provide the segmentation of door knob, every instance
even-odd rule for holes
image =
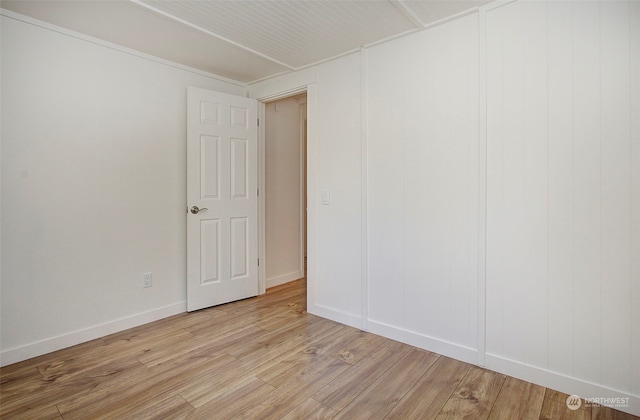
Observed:
[[[193,206],[190,210],[192,214],[197,214],[201,211],[205,211],[209,209],[205,208],[200,208],[197,206]]]

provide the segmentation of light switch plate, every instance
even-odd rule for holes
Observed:
[[[148,273],[143,273],[143,288],[147,288],[152,287],[152,273],[150,272],[146,272]]]
[[[330,205],[330,195],[329,191],[324,190],[322,191],[321,192],[321,204],[324,205]]]

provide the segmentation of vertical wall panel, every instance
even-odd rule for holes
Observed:
[[[547,2],[526,2],[522,24],[524,33],[522,49],[525,53],[523,63],[523,121],[524,135],[523,188],[524,194],[522,228],[526,237],[530,238],[526,252],[530,254],[520,269],[524,271],[523,293],[527,303],[522,309],[524,313],[523,331],[526,331],[524,342],[524,360],[530,364],[544,366],[547,362],[547,348],[548,342],[546,333],[548,324],[548,282],[536,280],[546,278],[548,270],[548,256],[547,252],[548,236],[548,213],[548,148],[547,135],[548,131],[547,112],[548,97],[547,90],[547,59],[546,55],[547,39]]]
[[[502,184],[503,194],[500,198],[501,204],[507,211],[502,213],[503,220],[491,220],[492,208],[489,206],[488,237],[496,222],[502,227],[503,242],[502,257],[499,263],[502,271],[502,292],[505,299],[500,302],[503,310],[502,320],[504,332],[509,332],[511,339],[502,341],[504,356],[518,360],[524,360],[525,324],[525,306],[527,302],[524,292],[525,280],[521,269],[526,263],[525,243],[521,240],[521,233],[517,231],[524,225],[525,201],[525,192],[524,188],[525,166],[524,87],[523,83],[525,68],[524,34],[519,31],[526,19],[516,10],[506,7],[496,12],[502,14],[504,31],[513,35],[504,37],[502,55],[511,59],[502,60],[503,71],[502,78],[502,99],[504,103],[502,118],[502,155],[500,180]],[[491,117],[491,107],[487,116]],[[490,145],[492,138],[487,138]]]
[[[601,141],[607,144],[601,148],[601,286],[600,294],[601,308],[600,314],[601,330],[601,375],[598,382],[614,387],[620,386],[622,382],[625,389],[630,389],[631,379],[628,363],[631,359],[631,344],[629,332],[632,328],[630,311],[631,253],[631,220],[630,216],[631,202],[630,188],[631,170],[630,114],[629,109],[630,102],[629,7],[627,2],[611,2],[601,4],[600,28],[601,80],[600,92],[601,98]]]
[[[573,291],[574,283],[572,253],[572,193],[573,181],[572,150],[573,146],[572,119],[565,117],[572,114],[573,100],[572,26],[573,16],[573,4],[569,2],[549,2],[547,6],[548,10],[547,34],[548,86],[548,173],[548,275],[547,284],[549,289],[548,302],[548,368],[554,371],[568,373],[572,372],[573,332],[573,318],[569,314],[574,302]]]
[[[370,319],[396,325],[402,324],[402,309],[400,305],[389,305],[388,302],[402,302],[404,294],[404,247],[402,235],[404,228],[403,204],[404,200],[404,189],[397,186],[404,185],[404,155],[400,140],[403,135],[403,81],[398,75],[402,68],[402,58],[411,51],[403,45],[393,47],[389,45],[378,46],[379,54],[374,54],[375,50],[367,53],[368,73],[367,77],[368,141],[368,207],[367,216],[370,227],[368,234],[369,243],[368,248],[369,315]]]
[[[631,247],[630,269],[631,273],[631,281],[629,287],[629,300],[631,315],[630,341],[631,359],[631,392],[636,395],[640,395],[640,357],[636,357],[640,352],[640,280],[640,229],[640,75],[640,2],[630,2],[629,6],[630,80],[630,137],[631,141],[630,150],[631,175],[630,179],[631,217],[630,243]]]
[[[503,186],[501,182],[504,170],[502,166],[503,146],[505,139],[502,124],[503,120],[499,113],[487,115],[487,139],[492,139],[487,144],[487,185],[493,186],[487,190],[487,227],[499,220],[505,220],[504,206],[499,205],[503,194]],[[487,98],[487,109],[496,109],[501,110],[503,106],[503,91],[504,87],[502,81],[503,69],[501,64],[504,51],[504,21],[498,13],[504,13],[504,9],[492,12],[486,16],[487,40],[487,91],[492,93]],[[489,353],[504,354],[503,344],[504,318],[501,304],[505,299],[505,290],[501,287],[497,287],[490,293],[486,294],[486,319],[491,323],[486,329],[485,336],[486,348]],[[499,262],[503,260],[503,249],[501,245],[504,241],[502,230],[494,230],[491,235],[486,235],[486,260],[497,262],[486,266],[486,279],[497,279],[503,277],[503,265]]]
[[[492,234],[488,236],[488,258],[495,263],[490,264],[488,278],[501,278],[500,288],[489,294],[487,304],[491,312],[491,331],[494,335],[488,342],[490,346],[498,346],[500,352],[507,357],[532,363],[546,363],[546,339],[547,311],[545,301],[548,284],[535,282],[535,278],[546,277],[547,267],[546,251],[547,237],[546,229],[538,228],[546,225],[547,192],[546,185],[547,149],[546,68],[546,3],[526,2],[521,7],[525,10],[505,7],[492,12],[488,16],[489,67],[488,72],[489,110],[500,109],[501,113],[489,113],[488,129],[490,138],[488,156],[489,184],[498,187],[489,189],[488,228]],[[513,334],[510,340],[501,340],[505,331]],[[522,242],[523,234],[531,239]],[[502,36],[506,32],[512,36]]]
[[[597,381],[600,369],[594,369],[594,361],[599,361],[601,324],[599,317],[601,280],[601,159],[600,88],[599,2],[585,2],[574,5],[573,51],[573,148],[573,244],[574,279],[578,280],[573,289],[574,301],[573,311],[574,323],[574,349],[573,353],[574,375],[584,379]]]
[[[370,325],[373,330],[438,351],[474,360],[477,343],[478,168],[477,105],[478,79],[477,14],[422,33],[370,49],[367,53],[367,126],[368,146],[369,296]]]

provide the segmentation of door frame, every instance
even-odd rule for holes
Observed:
[[[266,226],[265,207],[265,179],[266,175],[265,166],[266,159],[265,140],[266,135],[265,128],[265,103],[305,93],[307,94],[307,134],[306,157],[306,170],[307,178],[306,189],[307,203],[301,203],[301,208],[304,212],[305,206],[307,211],[307,221],[306,232],[301,232],[301,237],[306,238],[307,260],[306,274],[307,278],[307,292],[308,302],[314,302],[315,293],[310,285],[315,284],[316,216],[315,206],[316,174],[315,155],[316,157],[315,137],[312,133],[312,111],[316,96],[315,84],[308,84],[292,89],[272,94],[255,97],[258,101],[258,113],[260,123],[258,129],[258,184],[260,193],[258,197],[258,239],[259,247],[258,251],[259,259],[258,274],[259,278],[258,291],[260,295],[266,293],[266,245],[265,230]],[[302,243],[302,267],[304,270],[304,243]],[[301,189],[305,187],[302,183],[305,178],[301,177]],[[301,166],[305,156],[301,156]],[[301,221],[301,228],[305,222]]]
[[[306,188],[307,166],[306,162],[307,154],[306,128],[307,112],[307,101],[305,96],[303,103],[300,99],[298,103],[299,113],[299,131],[300,153],[300,160],[299,164],[300,172],[300,193],[300,252],[300,270],[304,277],[306,270],[306,231],[307,225],[306,221],[307,215]]]

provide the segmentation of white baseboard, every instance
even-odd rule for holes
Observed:
[[[477,350],[472,348],[453,343],[405,329],[372,320],[368,320],[367,325],[370,332],[407,344],[458,360],[473,364],[477,364],[478,357]]]
[[[184,312],[186,311],[186,302],[183,301],[145,312],[118,319],[61,335],[49,338],[36,342],[5,350],[0,353],[0,366],[5,366],[79,344],[151,322]]]
[[[609,405],[602,401],[600,405],[608,405],[617,410],[638,416],[640,416],[640,396],[613,389],[597,384],[520,362],[509,359],[498,355],[487,353],[485,356],[486,368],[513,377],[571,395],[576,395],[584,399],[601,398],[628,399],[628,403],[622,403]]]
[[[270,288],[276,286],[290,282],[304,277],[304,273],[301,271],[297,271],[278,276],[266,279],[266,288]]]
[[[312,304],[308,302],[307,305],[307,312],[311,314],[315,315],[343,324],[359,329],[363,328],[362,327],[362,321],[361,317],[350,314],[328,307],[322,305]]]

